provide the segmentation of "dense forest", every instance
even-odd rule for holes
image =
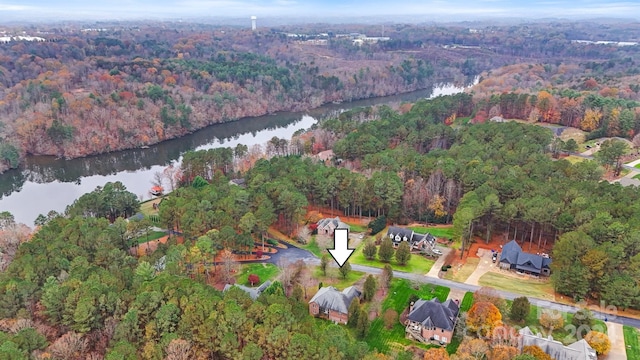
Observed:
[[[46,42],[11,42],[0,45],[0,146],[1,170],[17,167],[24,154],[53,155],[69,158],[143,146],[178,137],[211,124],[282,111],[310,109],[324,103],[387,95],[430,87],[433,83],[447,81],[465,82],[483,71],[485,81],[476,90],[480,102],[492,95],[480,90],[493,87],[488,81],[497,81],[489,71],[507,65],[531,68],[522,74],[516,68],[509,71],[517,83],[525,80],[517,76],[533,76],[543,68],[545,73],[532,91],[542,91],[549,81],[554,85],[575,82],[577,77],[594,76],[595,86],[585,78],[580,84],[605,96],[637,101],[637,47],[575,43],[574,39],[626,39],[632,24],[607,25],[596,33],[588,25],[580,23],[509,26],[483,25],[476,29],[458,25],[436,26],[396,25],[384,29],[390,40],[357,46],[348,38],[336,36],[342,32],[378,35],[379,26],[336,25],[330,29],[316,25],[264,29],[254,32],[238,28],[195,24],[127,24],[117,23],[87,31],[77,25],[51,26],[37,30]],[[610,123],[624,123],[635,106],[634,102],[594,107],[583,103],[576,93],[553,96],[558,108],[539,117],[554,120],[567,106],[594,110],[596,120],[579,127],[589,131]],[[317,45],[304,40],[328,33],[327,45]],[[628,136],[628,126],[621,124],[609,132]],[[482,107],[487,114],[501,112],[491,104]],[[624,83],[611,83],[622,75],[626,76]]]
[[[379,120],[363,121],[356,111],[322,123],[316,131],[333,132],[336,152],[351,142],[362,143],[361,151],[330,165],[278,149],[274,139],[270,159],[259,159],[244,173],[246,188],[230,185],[228,179],[237,175],[234,158],[246,150],[223,148],[187,153],[175,185],[177,189],[162,203],[157,224],[183,232],[186,242],[179,244],[173,240],[138,260],[127,253],[132,239],[143,227],[136,219],[127,223],[121,218],[138,210],[137,200],[120,183],[108,184],[78,199],[62,214],[51,213],[39,218],[37,233],[14,242],[12,258],[5,258],[6,270],[0,274],[1,356],[25,360],[31,352],[41,358],[70,359],[89,358],[122,359],[183,359],[199,357],[241,358],[317,358],[358,359],[375,355],[346,328],[313,320],[298,296],[290,296],[291,287],[277,283],[254,303],[242,291],[219,292],[205,284],[210,275],[226,272],[225,266],[206,266],[206,259],[225,248],[241,254],[252,248],[271,224],[291,234],[305,222],[305,207],[312,204],[342,209],[345,214],[383,216],[396,223],[418,220],[453,222],[455,233],[465,245],[499,232],[524,244],[546,242],[554,246],[552,280],[558,292],[580,299],[600,299],[618,307],[639,307],[640,296],[636,281],[640,276],[640,230],[632,220],[640,216],[638,189],[599,181],[604,169],[594,160],[574,164],[551,157],[552,133],[537,125],[514,123],[463,124],[453,127],[444,124],[453,114],[470,114],[471,95],[462,94],[418,102],[405,113],[397,113],[386,107],[363,110]],[[3,214],[2,232],[20,233],[10,214]]]

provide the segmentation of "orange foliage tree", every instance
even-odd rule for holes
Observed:
[[[587,109],[582,120],[580,124],[580,129],[584,131],[592,131],[596,129],[600,123],[602,116],[602,112],[597,109]]]
[[[500,346],[493,346],[489,353],[488,359],[495,360],[510,360],[514,358],[518,354],[518,350],[516,347],[510,346],[498,345]]]
[[[553,358],[549,355],[544,352],[540,347],[533,345],[529,346],[524,346],[522,350],[522,354],[528,354],[533,356],[538,360],[553,360]]]
[[[449,360],[450,358],[448,354],[444,348],[431,348],[426,351],[424,355],[424,360]]]
[[[476,302],[469,311],[467,317],[467,326],[469,331],[474,333],[481,337],[491,336],[495,328],[502,324],[502,316],[498,308],[493,304],[489,302]]]
[[[609,337],[605,334],[600,332],[594,331],[589,331],[584,338],[591,347],[595,350],[598,355],[606,355],[610,351],[611,347],[611,343]]]
[[[460,345],[455,355],[459,358],[465,359],[469,358],[474,359],[482,359],[486,358],[489,351],[489,345],[483,340],[481,339],[466,337]]]

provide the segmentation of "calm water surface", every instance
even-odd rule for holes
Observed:
[[[21,169],[13,170],[0,175],[0,211],[9,211],[15,216],[16,221],[31,225],[39,214],[45,214],[51,210],[62,211],[78,197],[110,181],[120,181],[132,192],[146,199],[150,198],[149,191],[154,172],[163,170],[167,165],[179,163],[182,155],[187,151],[223,147],[234,147],[238,144],[244,144],[250,147],[255,144],[263,145],[274,136],[289,139],[298,129],[307,129],[321,119],[355,107],[390,104],[461,92],[464,88],[448,84],[437,86],[432,90],[424,90],[400,95],[363,100],[340,104],[331,104],[303,113],[281,113],[259,117],[242,119],[236,122],[213,125],[182,138],[171,140],[143,149],[130,150],[71,160],[56,159],[52,157],[29,157]]]

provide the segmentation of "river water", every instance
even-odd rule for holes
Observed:
[[[321,119],[351,108],[387,104],[393,104],[461,92],[466,88],[449,84],[440,84],[429,90],[424,90],[393,96],[369,99],[340,104],[330,104],[302,113],[281,113],[252,118],[247,118],[234,122],[213,125],[181,138],[163,142],[145,149],[129,150],[70,160],[41,156],[27,158],[23,167],[0,175],[0,211],[10,211],[15,217],[16,221],[32,226],[34,221],[39,214],[45,214],[52,210],[63,212],[67,206],[83,194],[91,191],[107,182],[121,181],[130,191],[144,199],[150,198],[149,192],[154,173],[173,163],[179,163],[182,154],[187,151],[223,147],[234,147],[238,144],[244,144],[250,147],[255,144],[263,145],[274,136],[289,139],[298,129],[307,129]]]

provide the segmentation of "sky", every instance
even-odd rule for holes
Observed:
[[[343,18],[376,16],[381,17],[405,16],[424,17],[424,21],[485,19],[494,17],[547,18],[597,18],[607,17],[640,18],[640,0],[629,1],[585,0],[539,0],[519,1],[497,0],[300,0],[104,0],[98,1],[76,0],[0,0],[0,24],[7,21],[29,18],[48,18],[56,20],[80,19],[85,20],[117,19],[172,18],[233,17],[240,18],[255,15],[259,18],[281,17],[300,18],[339,17]]]

